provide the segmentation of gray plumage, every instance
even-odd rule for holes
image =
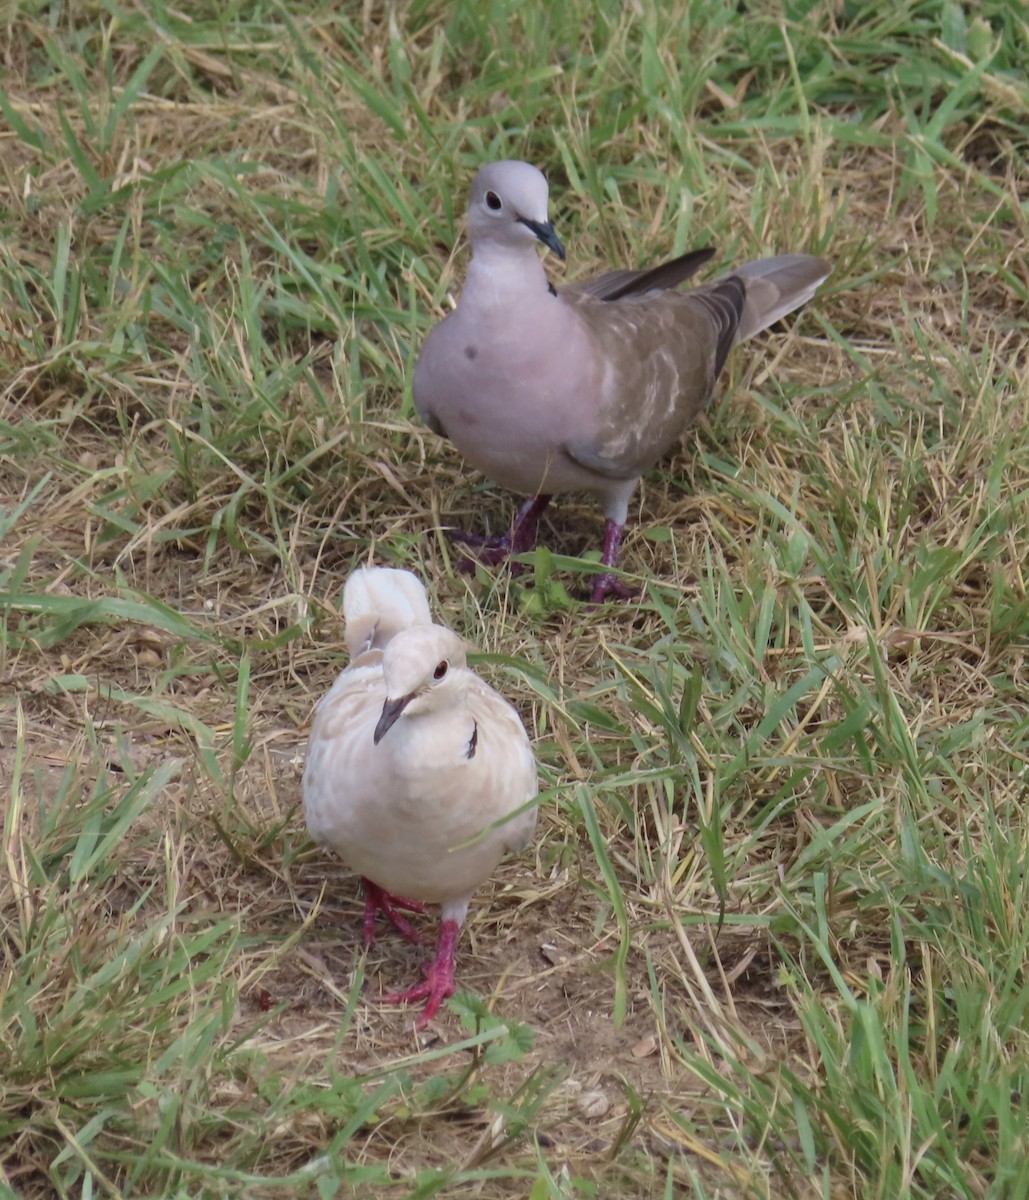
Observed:
[[[706,405],[730,349],[809,300],[831,269],[824,261],[810,255],[788,255],[749,262],[710,284],[681,292],[677,287],[713,253],[702,249],[647,271],[620,270],[557,289],[550,286],[535,248],[540,241],[564,257],[547,212],[548,187],[542,174],[526,162],[502,161],[483,167],[473,181],[467,218],[473,253],[458,305],[428,335],[415,370],[413,389],[416,408],[430,427],[448,438],[469,462],[506,489],[543,498],[560,491],[583,490],[598,497],[607,519],[604,562],[613,565],[631,497],[641,474],[662,458]],[[600,578],[594,600],[618,590],[609,576]]]

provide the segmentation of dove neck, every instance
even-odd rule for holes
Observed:
[[[542,295],[549,295],[549,285],[543,266],[533,245],[519,246],[500,246],[487,243],[476,247],[467,271],[460,302],[467,303],[476,309],[510,305],[523,297],[537,298]]]

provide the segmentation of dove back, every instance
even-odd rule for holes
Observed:
[[[433,623],[424,586],[414,574],[406,570],[380,567],[369,567],[352,573],[346,583],[343,600],[346,645],[353,659],[370,649],[382,649],[401,630],[418,625],[429,625]]]

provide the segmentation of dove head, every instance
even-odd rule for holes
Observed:
[[[404,629],[393,636],[383,651],[382,666],[387,695],[374,735],[374,741],[377,745],[399,719],[441,711],[459,704],[467,690],[465,642],[452,631],[437,625],[421,625]]]
[[[538,240],[564,260],[565,252],[547,212],[548,186],[544,175],[531,164],[514,160],[505,160],[486,165],[479,170],[472,183],[469,204],[469,233],[473,246],[491,245],[512,248],[522,248]]]

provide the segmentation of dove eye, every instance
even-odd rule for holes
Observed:
[[[436,682],[441,680],[447,675],[449,665],[446,659],[437,664],[433,673],[433,678]]]
[[[486,193],[485,198],[485,202],[488,208],[494,211],[499,211],[502,207],[502,202],[500,197],[492,190]]]

